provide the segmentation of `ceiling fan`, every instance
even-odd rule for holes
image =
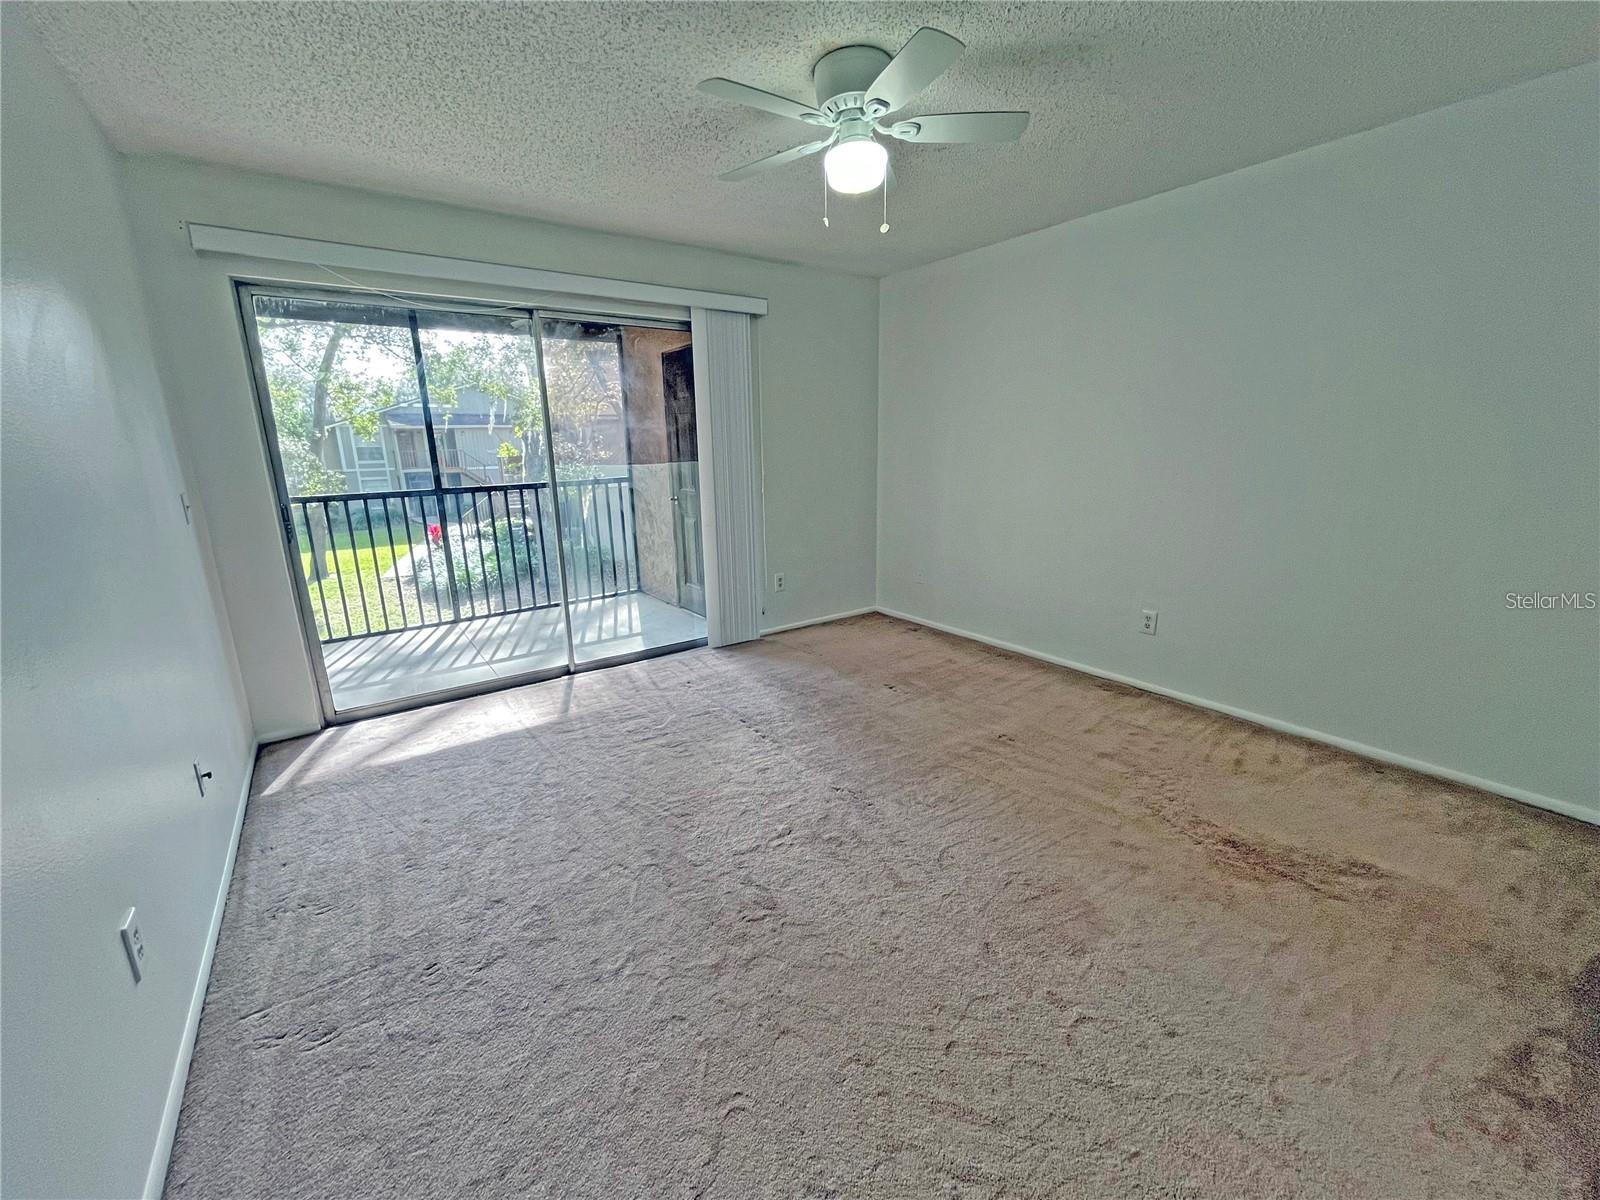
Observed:
[[[825,150],[823,165],[828,188],[844,194],[860,194],[884,185],[889,169],[887,150],[875,134],[911,143],[970,143],[1015,141],[1030,121],[1028,112],[946,113],[892,120],[886,119],[908,104],[947,69],[966,48],[957,38],[926,26],[916,32],[893,58],[878,47],[854,44],[831,51],[816,62],[813,71],[818,102],[815,107],[721,77],[704,80],[697,87],[709,95],[800,121],[827,131],[822,139],[776,153],[718,176],[731,183]]]

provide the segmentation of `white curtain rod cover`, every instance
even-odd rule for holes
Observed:
[[[191,248],[197,253],[214,253],[425,278],[456,280],[502,287],[564,293],[568,295],[704,308],[748,315],[765,315],[769,309],[765,299],[654,284],[609,279],[548,270],[199,224],[187,223]]]

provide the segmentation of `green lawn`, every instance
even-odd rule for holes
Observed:
[[[308,590],[320,639],[326,639],[418,625],[418,592],[408,570],[402,570],[398,581],[393,570],[394,561],[409,552],[403,528],[395,528],[395,550],[389,546],[388,531],[380,521],[373,545],[363,529],[354,530],[354,542],[344,529],[333,531],[325,563],[328,574],[320,583],[310,578],[312,551],[304,533],[300,539],[302,575]],[[430,588],[423,588],[421,597],[423,621],[439,619]],[[414,550],[424,554],[425,532],[415,524],[411,528]]]

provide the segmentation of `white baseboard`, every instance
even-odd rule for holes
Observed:
[[[1600,825],[1600,812],[1577,804],[1427,762],[1194,695],[1189,694],[910,614],[880,606],[876,611],[895,618],[1017,654],[1146,691],[1190,705],[1215,711],[1256,725],[1341,749],[1371,759],[1482,790],[1588,823]]]
[[[318,733],[325,726],[317,725],[308,727],[292,726],[277,730],[273,730],[257,733],[257,744],[259,748],[278,742]]]
[[[186,1084],[226,903],[231,886],[256,760],[261,743],[253,740],[244,765],[244,775],[228,851],[212,914],[205,950],[200,965],[158,1133],[158,1137],[144,1186],[144,1200],[159,1200],[164,1188]]]
[[[779,633],[881,611],[874,605],[864,607],[761,629],[760,632],[762,636]]]

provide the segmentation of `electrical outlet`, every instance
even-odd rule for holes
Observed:
[[[785,574],[782,572],[775,572],[772,577],[773,583],[773,590],[776,592],[781,592],[785,590],[786,583]]]
[[[1145,634],[1154,636],[1157,631],[1158,612],[1154,610],[1142,610],[1140,631]]]
[[[145,951],[136,909],[131,907],[120,929],[121,940],[136,984],[142,981],[144,955]]]

